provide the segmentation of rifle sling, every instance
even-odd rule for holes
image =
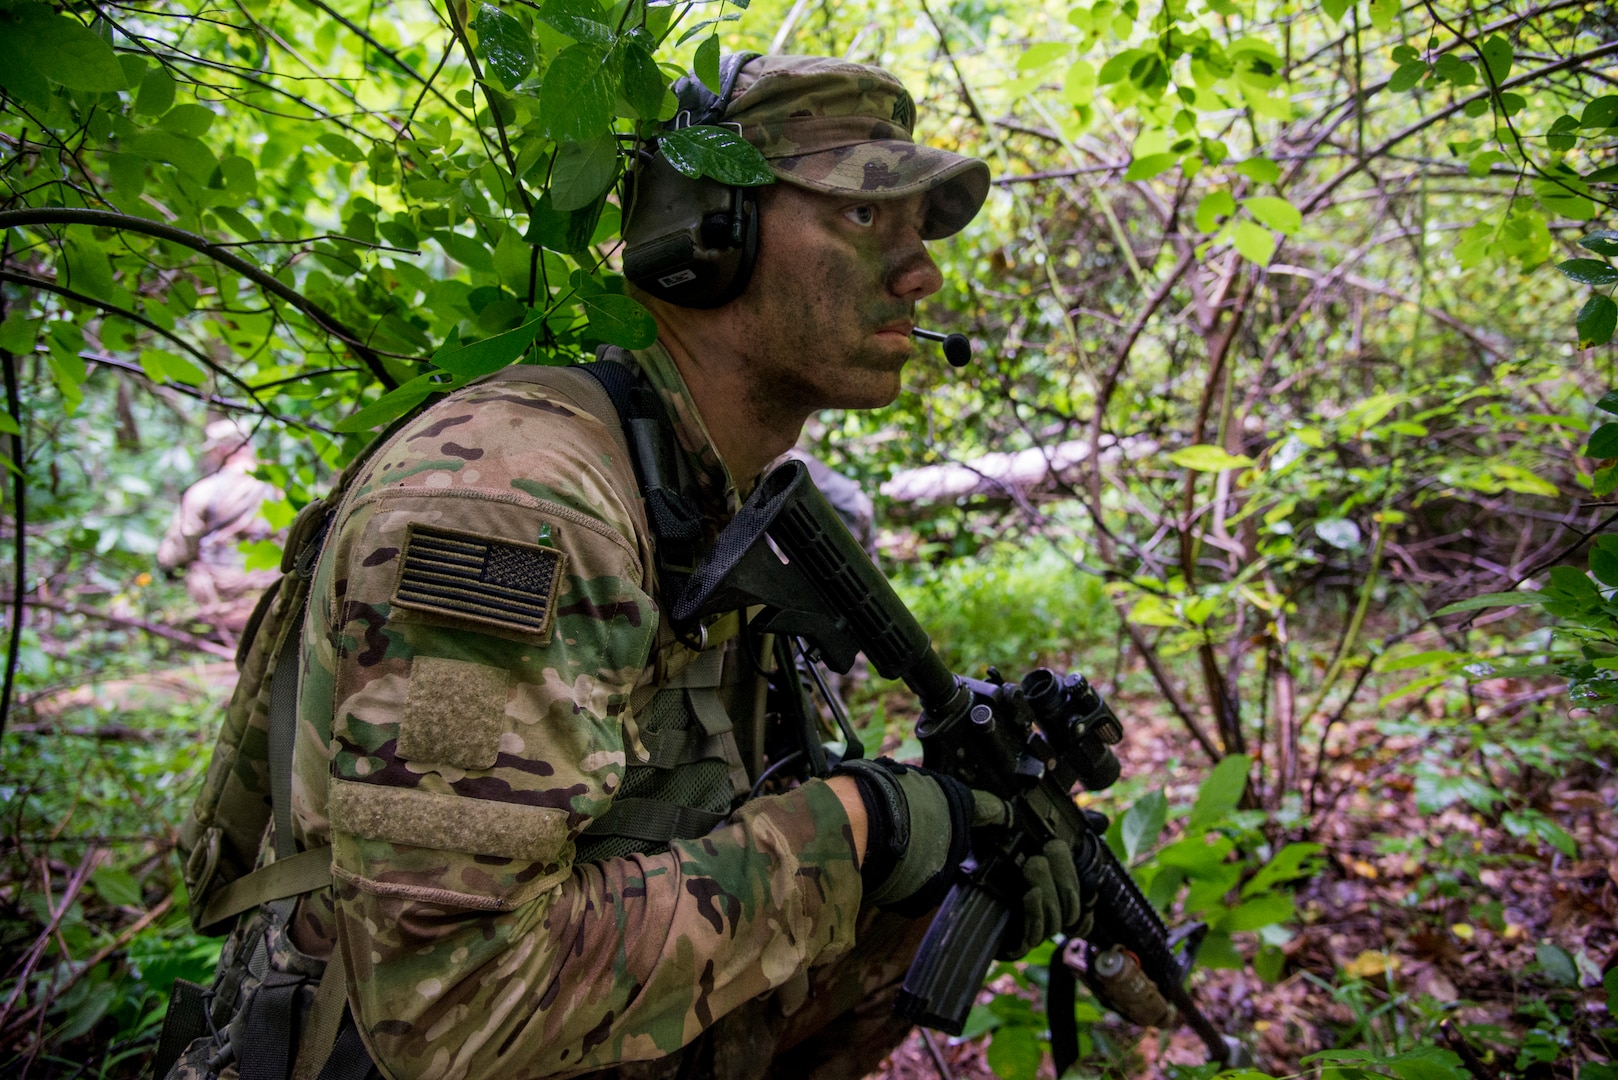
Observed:
[[[221,887],[209,898],[200,921],[201,926],[211,927],[259,905],[327,887],[331,881],[331,851],[329,846],[320,846],[274,861]]]

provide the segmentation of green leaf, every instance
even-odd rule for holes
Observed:
[[[1225,757],[1216,765],[1202,784],[1186,826],[1188,832],[1204,830],[1220,821],[1237,805],[1246,786],[1251,760],[1246,754],[1233,754]]]
[[[1241,895],[1244,899],[1252,897],[1264,892],[1276,885],[1318,875],[1324,865],[1322,844],[1310,842],[1295,842],[1285,845],[1242,889]]]
[[[1559,985],[1570,987],[1577,986],[1580,981],[1578,969],[1573,957],[1563,948],[1553,943],[1545,942],[1538,945],[1535,952],[1537,960],[1548,976]]]
[[[1426,62],[1418,59],[1405,62],[1400,65],[1389,79],[1388,88],[1391,92],[1398,93],[1408,91],[1418,84],[1429,70]]]
[[[1581,129],[1588,130],[1592,129],[1599,130],[1609,128],[1618,125],[1618,95],[1606,95],[1589,102],[1582,113],[1579,125]]]
[[[27,318],[26,305],[13,308],[0,325],[0,348],[15,354],[26,354],[32,352],[42,320]]]
[[[590,141],[610,129],[616,90],[611,74],[605,67],[603,53],[592,45],[575,45],[567,48],[552,61],[546,71],[541,89],[539,114],[545,121],[548,136],[560,143]]]
[[[542,319],[534,318],[516,329],[467,345],[451,342],[440,348],[432,357],[433,363],[444,370],[465,378],[475,378],[504,368],[522,356],[533,342],[544,324]]]
[[[157,67],[143,76],[133,109],[137,114],[149,116],[160,116],[168,112],[174,101],[176,84],[173,79],[163,67]]]
[[[1333,22],[1341,22],[1342,18],[1355,4],[1357,0],[1322,0],[1321,8]]]
[[[1289,920],[1295,913],[1295,904],[1291,896],[1270,894],[1246,901],[1220,918],[1215,927],[1228,933],[1254,930]]]
[[[71,236],[65,244],[63,252],[67,266],[66,283],[72,288],[96,298],[106,300],[113,300],[114,281],[111,266],[104,247],[87,234]]]
[[[349,416],[332,424],[333,430],[340,433],[354,433],[368,431],[400,417],[436,392],[447,392],[461,385],[460,381],[450,382],[434,382],[435,378],[442,379],[436,372],[414,378]]]
[[[1284,950],[1278,946],[1266,944],[1261,946],[1253,961],[1254,972],[1264,981],[1271,984],[1279,982],[1284,972],[1286,959]]]
[[[1271,233],[1257,224],[1247,221],[1235,221],[1229,225],[1229,236],[1236,250],[1244,257],[1261,266],[1267,266],[1273,256],[1278,245]]]
[[[1247,177],[1258,183],[1273,183],[1280,178],[1280,170],[1278,165],[1267,158],[1255,156],[1238,163],[1232,168],[1236,173]]]
[[[1125,181],[1137,181],[1152,178],[1175,167],[1180,159],[1177,153],[1155,153],[1134,158],[1123,177]]]
[[[1143,796],[1135,802],[1121,820],[1120,835],[1127,860],[1132,860],[1142,851],[1149,848],[1155,843],[1165,824],[1167,809],[1167,801],[1161,789]]]
[[[766,160],[757,148],[730,129],[708,125],[699,125],[668,132],[659,136],[659,147],[665,158],[681,173],[692,178],[707,176],[733,186],[754,186],[773,183],[775,178]]]
[[[1576,322],[1580,350],[1605,344],[1610,341],[1618,324],[1618,306],[1610,297],[1598,294],[1590,297],[1577,313]]]
[[[1198,230],[1204,233],[1212,233],[1218,226],[1219,218],[1228,216],[1236,211],[1236,203],[1232,195],[1227,191],[1220,189],[1211,192],[1200,200],[1195,213],[1195,223]]]
[[[592,335],[608,343],[631,349],[647,348],[657,340],[657,324],[650,312],[632,298],[618,293],[602,292],[591,295],[581,291],[580,298],[589,320],[589,328]]]
[[[1460,613],[1499,607],[1519,606],[1545,603],[1551,598],[1538,591],[1509,591],[1475,596],[1444,606],[1432,614],[1434,618]]]
[[[1386,1066],[1401,1080],[1472,1080],[1472,1075],[1462,1062],[1459,1056],[1448,1050],[1429,1046],[1396,1055],[1386,1060]]]
[[[1608,422],[1600,425],[1591,433],[1584,451],[1585,456],[1601,459],[1608,459],[1618,457],[1618,422]]]
[[[186,103],[173,107],[158,120],[158,128],[180,135],[200,138],[208,132],[216,118],[215,113],[203,105],[192,103]]]
[[[1618,283],[1618,271],[1605,261],[1585,258],[1576,258],[1563,261],[1557,265],[1557,269],[1570,279],[1578,283],[1591,286],[1602,286]]]
[[[192,179],[202,183],[206,182],[218,166],[216,157],[206,144],[195,138],[162,131],[149,131],[138,134],[124,145],[127,152],[149,160],[164,162],[174,165]]]
[[[444,231],[432,233],[432,237],[450,257],[476,271],[492,272],[493,268],[492,256],[488,248],[480,240],[457,233]]]
[[[1003,1080],[1034,1080],[1042,1060],[1042,1052],[1033,1028],[1026,1026],[1003,1026],[995,1030],[986,1054],[987,1063],[994,1074]]]
[[[342,162],[354,164],[365,160],[365,153],[353,142],[340,134],[329,132],[317,136],[317,143]]]
[[[1253,459],[1244,455],[1233,455],[1219,447],[1209,444],[1198,444],[1177,450],[1170,455],[1170,460],[1180,467],[1199,472],[1222,472],[1230,469],[1246,467],[1253,465]]]
[[[1433,68],[1436,76],[1446,79],[1459,88],[1469,86],[1478,81],[1477,72],[1473,65],[1454,53],[1443,53],[1435,60]]]
[[[596,0],[545,0],[538,14],[540,20],[575,41],[609,46],[614,40],[612,28],[600,19],[604,12]]]
[[[1596,408],[1611,414],[1618,414],[1618,390],[1609,390],[1595,403]]]
[[[608,131],[587,143],[564,143],[558,150],[553,168],[550,191],[553,209],[559,212],[569,212],[591,205],[611,187],[618,174],[617,139]]]
[[[168,350],[148,348],[141,351],[139,361],[146,374],[156,382],[172,382],[200,387],[206,380],[206,371],[192,360]]]
[[[97,894],[108,903],[116,906],[139,907],[143,899],[140,887],[133,875],[126,870],[110,867],[102,867],[91,874],[91,881]]]
[[[1503,36],[1494,35],[1484,42],[1480,50],[1489,73],[1496,87],[1503,83],[1509,75],[1512,65],[1514,56],[1512,44]]]
[[[1260,196],[1243,199],[1242,204],[1261,223],[1286,235],[1290,235],[1298,231],[1302,224],[1301,214],[1288,200],[1279,197]]]
[[[1618,231],[1610,230],[1596,230],[1583,237],[1578,241],[1579,245],[1597,254],[1607,256],[1618,255]]]
[[[0,22],[0,37],[11,36],[13,45],[25,52],[31,65],[50,81],[69,89],[96,93],[120,90],[127,87],[125,73],[110,45],[81,23],[65,14],[58,15],[48,4],[25,3],[14,7]]]
[[[1592,495],[1599,498],[1604,497],[1618,490],[1618,465],[1597,469],[1592,478]]]
[[[1472,157],[1468,163],[1468,174],[1475,178],[1482,178],[1489,175],[1494,165],[1501,163],[1509,163],[1510,159],[1508,155],[1498,150],[1487,150]]]
[[[693,70],[699,80],[711,91],[717,95],[721,92],[720,75],[720,43],[716,33],[703,41],[694,52]]]
[[[480,48],[487,61],[487,67],[508,90],[517,87],[534,67],[535,55],[533,43],[528,32],[519,21],[490,4],[482,4],[471,25],[478,35]]]
[[[668,82],[649,50],[638,42],[630,41],[622,46],[622,93],[638,118],[650,120],[659,118],[668,93]]]
[[[591,205],[575,211],[565,213],[555,210],[548,189],[535,204],[524,239],[531,244],[537,244],[553,251],[571,255],[581,255],[589,248],[597,221],[601,217],[605,199],[604,195]]]
[[[1546,144],[1552,151],[1565,151],[1571,149],[1577,141],[1576,133],[1579,127],[1579,121],[1571,115],[1565,114],[1552,122],[1546,133]]]

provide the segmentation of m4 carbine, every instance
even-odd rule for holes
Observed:
[[[958,1035],[994,958],[1015,941],[1023,880],[1020,866],[1054,837],[1068,844],[1095,919],[1084,943],[1087,982],[1108,1005],[1135,1022],[1160,1026],[1183,1020],[1203,1039],[1211,1059],[1229,1067],[1246,1062],[1241,1045],[1218,1030],[1193,1001],[1185,985],[1200,933],[1172,936],[1102,838],[1106,819],[1078,807],[1070,794],[1078,783],[1096,791],[1116,781],[1120,767],[1110,748],[1123,734],[1117,718],[1083,677],[1036,670],[1017,683],[961,677],[950,672],[932,648],[929,637],[818,492],[802,464],[793,460],[768,474],[725,530],[670,610],[675,626],[689,633],[707,616],[763,604],[755,628],[804,638],[830,668],[845,673],[862,650],[881,676],[903,680],[919,698],[924,714],[916,729],[927,768],[952,774],[971,787],[996,794],[1014,809],[1010,826],[975,831],[972,856],[938,911],[908,972],[896,1008],[907,1020]],[[849,756],[860,754],[858,742],[849,742]]]

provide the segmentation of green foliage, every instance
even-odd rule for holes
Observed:
[[[1018,675],[1042,663],[1061,664],[1061,658],[1084,650],[1090,669],[1095,669],[1096,649],[1114,633],[1115,620],[1101,582],[1081,572],[1055,552],[1005,551],[998,557],[949,562],[935,568],[901,567],[894,583],[906,603],[928,629],[939,652],[956,670],[967,671],[994,664]]]

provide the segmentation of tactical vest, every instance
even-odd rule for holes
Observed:
[[[240,672],[201,791],[180,831],[179,846],[195,929],[206,934],[234,931],[223,952],[212,988],[177,980],[156,1057],[157,1074],[195,1079],[237,1075],[243,1080],[356,1080],[376,1073],[348,1013],[340,950],[327,962],[308,957],[292,944],[287,926],[299,897],[330,886],[330,847],[297,851],[292,839],[291,780],[304,616],[315,567],[330,523],[367,459],[417,414],[413,413],[388,428],[346,469],[329,495],[306,506],[295,520],[283,554],[282,577],[264,594],[242,635],[236,663]],[[577,862],[664,852],[675,839],[702,837],[749,794],[749,779],[732,717],[747,716],[749,747],[759,746],[764,695],[757,685],[758,661],[742,647],[738,616],[730,616],[698,642],[679,642],[665,624],[659,628],[658,679],[632,697],[626,741],[630,762],[609,810],[584,830],[577,843]],[[612,350],[584,368],[514,366],[488,378],[536,383],[565,391],[611,429],[636,465],[665,592],[691,570],[699,550],[700,518],[683,492],[671,428],[627,357]]]

